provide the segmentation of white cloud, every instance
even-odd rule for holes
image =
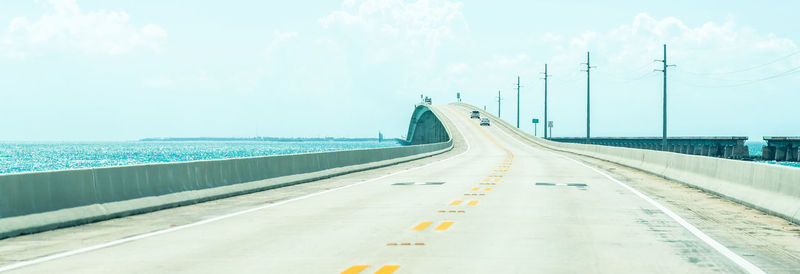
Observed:
[[[173,88],[187,90],[187,89],[198,90],[214,88],[218,86],[216,79],[207,71],[203,69],[180,74],[159,75],[147,78],[142,81],[142,84],[146,87],[150,88],[171,89]]]
[[[158,51],[161,47],[163,39],[167,37],[167,32],[159,26],[152,24],[147,24],[143,26],[136,26],[131,23],[127,12],[83,11],[74,0],[48,0],[46,4],[47,10],[38,18],[32,20],[26,17],[17,17],[11,20],[5,33],[0,38],[0,55],[19,57],[42,54],[48,51],[74,51],[90,54],[116,55],[128,53],[136,49],[142,48]]]
[[[341,31],[358,41],[366,43],[368,60],[375,62],[380,62],[396,58],[408,58],[427,59],[434,58],[437,52],[443,44],[456,38],[459,32],[467,30],[466,22],[461,11],[463,3],[444,0],[423,0],[412,2],[406,2],[402,0],[371,0],[359,1],[345,0],[342,5],[342,9],[334,11],[317,20],[324,28],[334,31]]]
[[[657,19],[642,12],[634,17],[631,23],[622,25],[607,31],[588,31],[568,39],[569,43],[565,44],[552,41],[556,54],[551,58],[550,63],[585,62],[585,56],[580,52],[592,51],[592,63],[606,65],[599,70],[626,72],[646,64],[662,56],[662,44],[668,44],[669,59],[682,64],[677,70],[685,69],[691,71],[729,71],[734,67],[738,67],[761,63],[797,50],[798,46],[791,40],[777,37],[773,34],[760,33],[753,29],[738,26],[730,19],[723,23],[708,22],[698,26],[690,26],[673,17]],[[641,69],[641,71],[653,70],[654,66]]]
[[[468,65],[464,63],[460,63],[456,64],[452,64],[447,67],[446,72],[448,74],[453,74],[453,75],[466,73],[465,72],[469,69],[469,65]]]
[[[512,68],[519,67],[523,63],[529,60],[529,55],[521,53],[510,57],[506,56],[494,56],[488,61],[484,63],[484,67],[491,70],[496,69],[508,68]]]

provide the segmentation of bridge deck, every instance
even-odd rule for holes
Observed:
[[[327,273],[349,271],[353,273],[461,273],[598,272],[742,272],[748,262],[766,271],[789,272],[800,268],[800,229],[795,225],[652,176],[599,161],[567,156],[524,144],[496,126],[479,127],[462,108],[440,107],[457,131],[455,150],[433,158],[281,189],[92,224],[3,240],[0,244],[0,270],[21,261],[31,264],[14,270],[27,273],[75,272],[86,273],[224,272],[293,273]],[[700,238],[673,217],[625,186],[629,185],[688,221],[689,226],[705,232],[709,239]],[[725,253],[709,244],[716,242],[731,249],[733,255]],[[616,182],[603,175],[608,172],[621,182]]]

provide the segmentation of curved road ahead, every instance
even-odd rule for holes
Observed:
[[[455,150],[425,160],[323,180],[319,182],[87,225],[20,237],[0,241],[0,270],[23,273],[144,273],[167,272],[212,273],[520,273],[626,272],[645,273],[750,272],[788,272],[799,269],[800,233],[796,226],[662,179],[595,160],[560,154],[521,142],[497,126],[482,127],[462,109],[451,106],[437,106],[455,130]],[[763,226],[772,226],[772,233],[745,237],[740,234],[764,230]],[[712,213],[694,213],[694,203]]]

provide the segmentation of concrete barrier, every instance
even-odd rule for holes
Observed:
[[[505,128],[522,139],[532,144],[559,151],[563,151],[609,161],[661,176],[723,197],[800,224],[800,168],[789,167],[777,165],[682,154],[678,153],[618,147],[554,142],[533,136],[520,130],[500,119],[487,113],[493,119],[492,123]],[[470,105],[458,103],[457,105],[473,110],[480,110]]]
[[[135,214],[292,185],[414,160],[452,150],[453,142],[447,120],[442,121],[447,138],[444,142],[388,148],[366,149],[274,156],[142,165],[0,175],[0,238],[8,237]],[[437,111],[426,106],[415,110],[436,114],[441,117]]]

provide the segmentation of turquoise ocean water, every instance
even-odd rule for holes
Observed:
[[[380,142],[376,141],[296,141],[290,142],[268,141],[187,141],[171,142],[167,141],[149,142],[134,141],[128,142],[69,143],[0,143],[0,174],[85,168],[172,162],[249,157],[359,149],[401,146],[398,142],[391,140]]]

